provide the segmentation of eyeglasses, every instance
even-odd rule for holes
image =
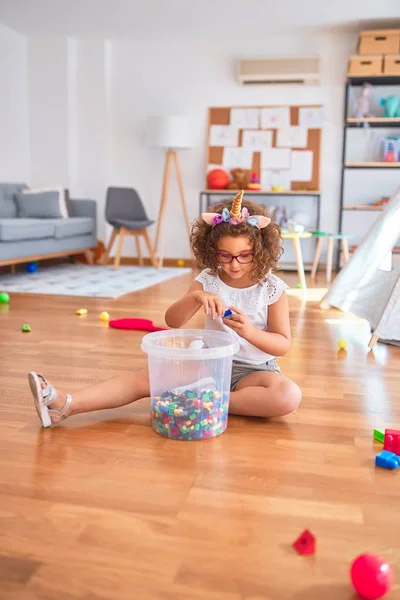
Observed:
[[[235,258],[239,264],[248,264],[253,261],[254,253],[246,253],[240,254],[235,256],[227,253],[218,252],[216,256],[218,263],[223,264],[227,264],[231,263]]]

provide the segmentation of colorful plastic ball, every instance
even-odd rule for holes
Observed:
[[[21,331],[24,332],[31,332],[31,326],[28,324],[23,324],[21,328]]]
[[[338,345],[339,349],[344,350],[346,350],[348,345],[348,343],[345,339],[341,339],[338,341]]]
[[[177,266],[180,267],[184,267],[185,263],[186,262],[182,259],[178,259],[180,260],[177,260]]]
[[[0,304],[8,304],[10,299],[9,294],[6,292],[0,292]]]
[[[79,316],[86,316],[88,314],[88,310],[85,308],[81,308],[76,310],[76,314]]]
[[[26,271],[30,273],[35,273],[38,269],[38,264],[35,262],[31,262],[26,265]]]
[[[100,319],[103,321],[109,321],[110,317],[109,313],[105,311],[102,311],[100,315]]]
[[[393,583],[393,577],[390,565],[381,557],[371,554],[365,553],[357,557],[352,564],[350,574],[352,583],[355,590],[363,600],[376,600],[383,597],[390,589]]]
[[[296,286],[297,289],[302,289],[303,287],[301,283],[297,283]]]
[[[230,181],[230,177],[228,173],[222,169],[212,169],[207,175],[207,185],[209,189],[226,189]]]

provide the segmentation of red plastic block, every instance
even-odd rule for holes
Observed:
[[[385,429],[384,450],[395,453],[396,455],[400,455],[400,430],[389,429]]]
[[[295,542],[293,543],[293,547],[299,554],[304,555],[314,554],[316,549],[316,539],[313,535],[309,530],[305,530]]]

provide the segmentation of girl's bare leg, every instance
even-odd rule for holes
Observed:
[[[150,396],[150,389],[148,375],[148,368],[127,373],[100,383],[75,393],[72,396],[72,402],[66,416],[70,416],[82,413],[106,409],[117,408],[131,403],[139,399]],[[66,393],[57,387],[57,399],[51,404],[51,408],[60,409],[63,407],[66,401]],[[52,422],[56,422],[60,419],[52,418]],[[45,384],[42,380],[41,385],[44,390]]]
[[[234,392],[231,391],[229,411],[232,414],[247,416],[266,417],[273,417],[282,416],[290,413],[297,409],[300,403],[302,395],[300,388],[291,380],[281,375],[271,372],[255,372],[243,377],[238,383]]]

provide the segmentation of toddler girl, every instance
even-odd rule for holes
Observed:
[[[233,202],[226,200],[214,207],[215,212],[203,214],[193,225],[191,235],[191,247],[199,265],[203,270],[196,278],[186,294],[168,309],[165,316],[166,324],[172,328],[183,327],[201,307],[206,314],[206,328],[221,328],[229,330],[240,342],[239,352],[234,357],[231,382],[230,413],[249,416],[274,417],[287,414],[298,408],[301,398],[301,391],[295,383],[281,374],[275,358],[288,352],[291,342],[288,302],[285,290],[287,285],[270,271],[276,268],[282,251],[279,227],[270,220],[264,207],[243,199],[243,192],[239,192]],[[74,394],[73,398],[67,393],[58,390],[39,373],[29,372],[29,383],[43,427],[47,427],[73,415],[86,412],[120,407],[151,395],[147,369],[127,373]],[[223,318],[228,308],[233,313],[227,318]]]

